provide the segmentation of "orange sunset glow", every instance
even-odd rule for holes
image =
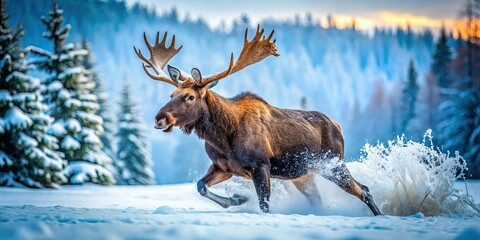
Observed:
[[[395,28],[399,26],[404,28],[408,25],[410,25],[411,29],[415,31],[420,31],[427,28],[435,30],[440,28],[443,24],[448,29],[452,31],[456,37],[458,31],[462,31],[465,23],[459,19],[449,18],[440,19],[427,17],[428,16],[415,15],[411,13],[404,13],[389,11],[381,11],[370,17],[358,17],[351,15],[338,15],[334,16],[334,22],[338,28],[346,28],[351,26],[353,21],[355,21],[357,30],[370,30],[376,27]],[[328,27],[326,16],[321,22],[323,27]]]

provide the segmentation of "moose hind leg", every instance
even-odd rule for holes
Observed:
[[[376,204],[368,188],[355,180],[351,175],[349,171],[346,166],[343,164],[338,167],[331,173],[327,176],[323,176],[334,183],[348,193],[354,195],[367,205],[370,209],[374,215],[383,215]]]
[[[215,166],[216,165],[211,165],[207,172],[205,176],[197,182],[197,191],[203,196],[210,199],[220,205],[224,208],[227,208],[231,206],[235,206],[243,204],[247,202],[249,198],[236,194],[231,197],[226,197],[220,196],[208,190],[208,187],[224,181],[230,179],[232,175],[222,171]]]
[[[297,189],[307,198],[312,206],[322,205],[321,204],[321,197],[319,192],[315,183],[315,175],[313,174],[309,174],[293,180],[292,181],[292,182]]]

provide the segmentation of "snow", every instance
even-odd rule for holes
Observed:
[[[4,152],[0,150],[0,168],[5,168],[3,167],[11,166],[13,163],[12,159]]]
[[[19,137],[17,141],[17,144],[23,146],[20,148],[30,148],[38,146],[38,142],[33,138],[27,135],[22,132],[21,132]]]
[[[7,63],[10,64],[11,64],[11,58],[10,54],[6,54],[2,60],[0,62],[0,69],[3,69]]]
[[[75,119],[69,118],[71,119],[66,120],[64,125],[67,130],[71,132],[80,132],[81,128],[80,122],[76,119]]]
[[[78,115],[81,119],[90,123],[101,124],[103,124],[103,119],[99,116],[91,113],[87,113],[82,111],[77,112]]]
[[[63,173],[69,180],[70,184],[80,184],[88,182],[101,182],[101,179],[113,179],[112,174],[106,169],[99,165],[94,164],[82,161],[71,162],[64,170]]]
[[[59,174],[62,178],[66,178],[61,174],[60,170],[64,169],[67,163],[67,161],[63,159],[59,156],[58,152],[55,151],[47,148],[43,148],[43,152],[45,153],[46,157],[44,160],[43,165],[47,168],[51,170],[59,171],[60,172],[54,173],[58,176]],[[59,181],[62,182],[66,182],[66,179],[65,180],[65,181]]]
[[[61,54],[59,57],[59,61],[71,61],[78,57],[88,54],[88,51],[84,50],[85,49],[71,50],[74,47],[70,47],[73,45],[68,44],[66,46],[65,44],[64,50],[68,51],[68,53]],[[53,56],[57,57],[56,55]]]
[[[13,79],[16,81],[22,81],[32,83],[36,87],[39,81],[38,79],[26,74],[19,72],[17,72],[17,71],[10,74],[5,78],[5,82],[8,82]]]
[[[93,102],[97,102],[98,98],[95,94],[81,94],[83,95],[79,96],[79,99],[82,100]]]
[[[31,149],[27,151],[27,157],[30,159],[39,159],[37,160],[42,162],[40,163],[44,166],[48,166],[47,157],[45,153],[40,149],[35,147],[36,148]],[[38,168],[37,171],[44,171],[44,169]]]
[[[36,99],[36,95],[34,93],[28,92],[25,92],[21,93],[17,93],[17,94],[12,97],[14,98],[12,98],[14,102],[21,103],[28,101],[35,101]]]
[[[68,135],[62,140],[61,145],[61,147],[68,150],[72,150],[78,149],[80,148],[80,144],[76,139],[69,135]]]
[[[91,110],[96,111],[100,108],[99,104],[94,102],[83,101],[81,105],[87,109]]]
[[[26,53],[27,52],[31,52],[38,55],[45,56],[49,56],[52,54],[46,50],[43,49],[38,47],[33,46],[29,46],[25,48]]]
[[[256,200],[239,207],[224,209],[197,194],[195,184],[180,184],[178,185],[146,186],[122,186],[108,187],[92,185],[74,186],[64,186],[59,189],[42,189],[36,190],[16,188],[0,188],[0,235],[6,239],[65,239],[69,238],[96,239],[155,239],[159,238],[174,239],[399,239],[477,239],[480,235],[480,217],[446,216],[425,217],[420,213],[406,217],[390,216],[371,217],[366,208],[359,211],[356,217],[350,217],[352,209],[359,206],[331,205],[331,215],[303,213],[299,209],[303,208],[312,210],[312,207],[306,207],[307,201],[301,198],[298,190],[271,202],[276,211],[270,214],[258,213]],[[322,189],[322,193],[332,199],[343,199],[349,196],[340,190],[328,187]],[[477,201],[480,201],[480,181],[468,181],[469,188]],[[273,190],[273,197],[283,193],[277,185]],[[212,191],[220,192],[224,186],[214,187]],[[458,182],[455,187],[463,189],[463,183]],[[253,191],[248,196],[254,196]]]
[[[50,116],[42,112],[39,113],[31,116],[31,118],[32,120],[37,123],[42,123],[46,126],[48,126],[53,120],[54,119]],[[36,109],[45,110],[47,109],[46,105],[45,105],[40,102],[34,102],[35,106]]]
[[[78,99],[70,98],[65,101],[64,105],[69,108],[78,108],[80,107],[82,103]]]
[[[407,141],[404,137],[400,137],[393,141],[389,141],[387,146],[380,144],[373,146],[366,144],[364,153],[359,162],[348,163],[349,168],[355,178],[370,187],[373,196],[378,196],[376,200],[380,203],[382,210],[395,215],[410,215],[422,211],[425,215],[456,214],[467,215],[471,214],[480,215],[480,206],[470,203],[470,199],[464,194],[453,189],[453,183],[466,172],[467,168],[462,157],[457,154],[443,153],[433,146],[432,142],[431,129],[425,134],[423,143]]]
[[[13,187],[23,187],[23,185],[14,180],[15,176],[11,171],[7,172],[0,172],[0,183],[1,183],[6,186]]]
[[[57,95],[59,99],[70,99],[71,97],[71,95],[69,91],[65,89],[60,89],[62,90],[58,91],[58,95]]]
[[[51,92],[57,91],[61,89],[63,89],[63,85],[60,81],[56,80],[52,82],[47,86],[47,90]]]
[[[4,105],[9,102],[12,101],[12,98],[9,91],[7,90],[1,89],[0,92],[0,104],[1,102],[3,106]]]
[[[92,144],[101,144],[101,140],[98,137],[93,130],[89,129],[85,129],[83,132],[85,136],[84,137],[83,139],[85,143]]]
[[[67,132],[65,128],[64,123],[62,120],[57,121],[48,127],[47,133],[58,137],[65,135]]]
[[[104,165],[112,162],[112,158],[111,160],[105,153],[101,151],[96,152],[88,151],[83,158],[85,161],[89,161],[89,162],[101,165]]]
[[[369,187],[375,200],[385,215],[374,217],[366,205],[320,176],[315,179],[323,202],[314,206],[288,181],[272,179],[271,213],[267,214],[260,212],[254,187],[251,181],[235,177],[210,188],[212,192],[225,196],[240,194],[251,199],[246,204],[225,209],[198,194],[194,183],[152,186],[99,186],[95,185],[63,186],[58,190],[44,189],[40,190],[0,188],[0,235],[9,239],[81,238],[90,239],[149,239],[161,237],[171,239],[366,239],[442,239],[465,238],[478,239],[480,233],[480,181],[456,180],[465,168],[459,156],[442,153],[429,145],[430,137],[428,132],[423,143],[418,143],[399,138],[387,145],[367,146],[359,162],[350,162],[346,164],[356,179]],[[76,184],[113,176],[101,166],[78,160],[70,164],[63,172],[70,182]]]
[[[63,50],[68,51],[70,51],[74,49],[75,47],[76,46],[72,43],[68,43],[63,46]],[[58,34],[57,32],[56,34]]]
[[[10,130],[14,128],[17,129],[24,129],[31,125],[32,124],[32,120],[20,109],[16,107],[13,107],[8,110],[7,111],[4,118],[4,127],[6,130]]]
[[[79,66],[81,67],[77,67],[69,68],[62,72],[58,75],[58,79],[63,79],[70,76],[82,73],[85,71],[83,67]],[[65,56],[63,53],[62,56]]]
[[[46,144],[44,145],[51,147],[49,148],[54,148],[50,146],[56,146],[58,142],[58,139],[55,137],[51,135],[45,134],[44,133],[42,141]],[[56,149],[55,147],[54,149]]]

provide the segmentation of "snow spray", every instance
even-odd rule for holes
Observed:
[[[468,216],[480,216],[480,204],[474,202],[473,197],[461,190],[454,188],[454,182],[463,180],[467,170],[466,162],[456,151],[453,155],[433,146],[431,129],[425,133],[422,143],[407,140],[403,135],[388,142],[386,146],[380,143],[376,145],[366,144],[358,161],[348,162],[346,164],[354,178],[361,183],[368,186],[375,200],[384,214],[400,216],[409,216],[420,212],[427,216],[449,215]],[[316,183],[322,197],[322,206],[311,206],[304,196],[296,189],[290,181],[272,179],[272,192],[270,202],[272,213],[295,214],[343,215],[356,216],[363,216],[371,214],[370,210],[359,200],[343,191],[332,183],[321,177],[316,177]],[[256,212],[258,208],[257,198],[252,182],[241,178],[234,178],[217,187],[224,188],[227,195],[238,193],[249,196],[250,200],[247,204],[236,207],[231,211]],[[318,165],[320,176],[339,163],[334,159],[326,163]]]

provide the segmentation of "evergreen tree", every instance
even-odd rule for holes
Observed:
[[[436,78],[438,83],[441,88],[449,87],[448,72],[449,64],[451,60],[451,51],[448,44],[448,38],[446,32],[445,26],[442,26],[440,33],[440,37],[435,47],[435,51],[433,55],[433,62],[431,68],[432,72]]]
[[[0,186],[17,186],[21,184],[30,187],[53,187],[67,181],[61,172],[67,163],[62,160],[60,153],[55,151],[58,147],[57,139],[45,133],[52,118],[43,113],[47,106],[42,103],[42,96],[40,92],[41,85],[39,80],[28,75],[29,66],[25,60],[27,51],[22,49],[19,43],[24,34],[23,28],[19,27],[14,31],[7,25],[8,16],[5,11],[5,0],[0,0],[0,115]]]
[[[103,144],[103,150],[110,158],[114,158],[113,141],[113,118],[111,114],[110,107],[108,100],[108,95],[105,90],[103,85],[103,81],[98,72],[94,70],[95,66],[94,61],[91,52],[90,43],[89,45],[85,38],[82,42],[82,48],[88,51],[87,55],[83,59],[82,64],[85,69],[89,72],[90,76],[89,76],[94,83],[95,87],[91,93],[96,96],[99,107],[98,111],[95,113],[103,119],[103,125],[104,133],[99,137]]]
[[[446,27],[442,26],[439,39],[436,44],[434,53],[432,61],[431,72],[435,80],[438,85],[438,95],[432,97],[435,104],[434,108],[430,110],[435,113],[435,121],[434,126],[431,126],[432,129],[437,136],[436,141],[436,145],[444,145],[444,142],[447,136],[443,129],[441,122],[445,121],[447,117],[448,113],[446,113],[443,105],[447,99],[446,93],[449,87],[451,87],[451,80],[449,80],[449,70],[451,59],[451,52],[450,48],[448,44],[448,39],[445,28]]]
[[[468,134],[468,150],[465,156],[469,164],[469,172],[472,177],[479,179],[480,177],[480,0],[471,0],[467,2],[465,14],[468,20],[467,27],[467,74],[468,80],[466,85],[470,88],[466,92],[469,97],[469,106],[470,112],[468,120],[472,127],[467,130]],[[472,10],[469,13],[468,9]]]
[[[457,40],[456,49],[456,56],[452,61],[452,70],[454,78],[454,83],[452,87],[448,92],[447,99],[441,106],[445,114],[445,118],[441,125],[446,135],[445,145],[447,149],[460,151],[467,161],[468,171],[467,177],[480,178],[480,89],[477,84],[480,83],[480,75],[478,72],[479,61],[474,61],[480,54],[480,42],[474,40],[479,38],[478,33],[478,27],[480,24],[480,0],[473,1],[467,1],[464,12],[466,23],[465,29],[466,35],[466,45],[461,38]]]
[[[118,124],[119,128],[118,132],[116,133],[118,150],[116,160],[116,164],[119,175],[118,181],[122,184],[135,185],[139,184],[144,185],[154,183],[154,174],[152,168],[153,162],[145,139],[143,126],[139,119],[137,118],[136,105],[131,98],[129,85],[125,81],[122,93],[122,97],[120,105],[119,120]]]
[[[44,92],[46,102],[49,106],[48,114],[55,119],[48,132],[54,135],[60,140],[60,150],[69,164],[63,172],[71,184],[78,184],[86,182],[91,182],[103,184],[110,184],[114,182],[113,176],[106,168],[112,161],[102,150],[102,143],[98,136],[103,133],[102,118],[95,114],[99,108],[96,96],[92,92],[96,84],[91,80],[91,75],[81,64],[88,51],[84,49],[78,49],[72,44],[64,44],[70,29],[70,25],[63,26],[63,12],[54,1],[54,10],[49,12],[49,18],[41,17],[42,21],[47,28],[44,37],[53,42],[54,49],[53,53],[35,48],[35,52],[44,57],[36,61],[37,66],[48,74],[44,81],[46,88]]]
[[[408,71],[407,81],[404,88],[402,92],[402,102],[401,100],[402,108],[402,113],[400,131],[402,133],[406,133],[410,122],[415,116],[415,106],[419,89],[417,82],[417,75],[418,75],[412,60],[410,60]]]
[[[480,101],[480,97],[470,89],[463,90],[455,89],[454,88],[453,93],[449,98],[442,106],[444,110],[445,118],[440,125],[446,137],[445,142],[445,148],[456,151],[458,151],[467,159],[468,173],[467,177],[480,178]]]

